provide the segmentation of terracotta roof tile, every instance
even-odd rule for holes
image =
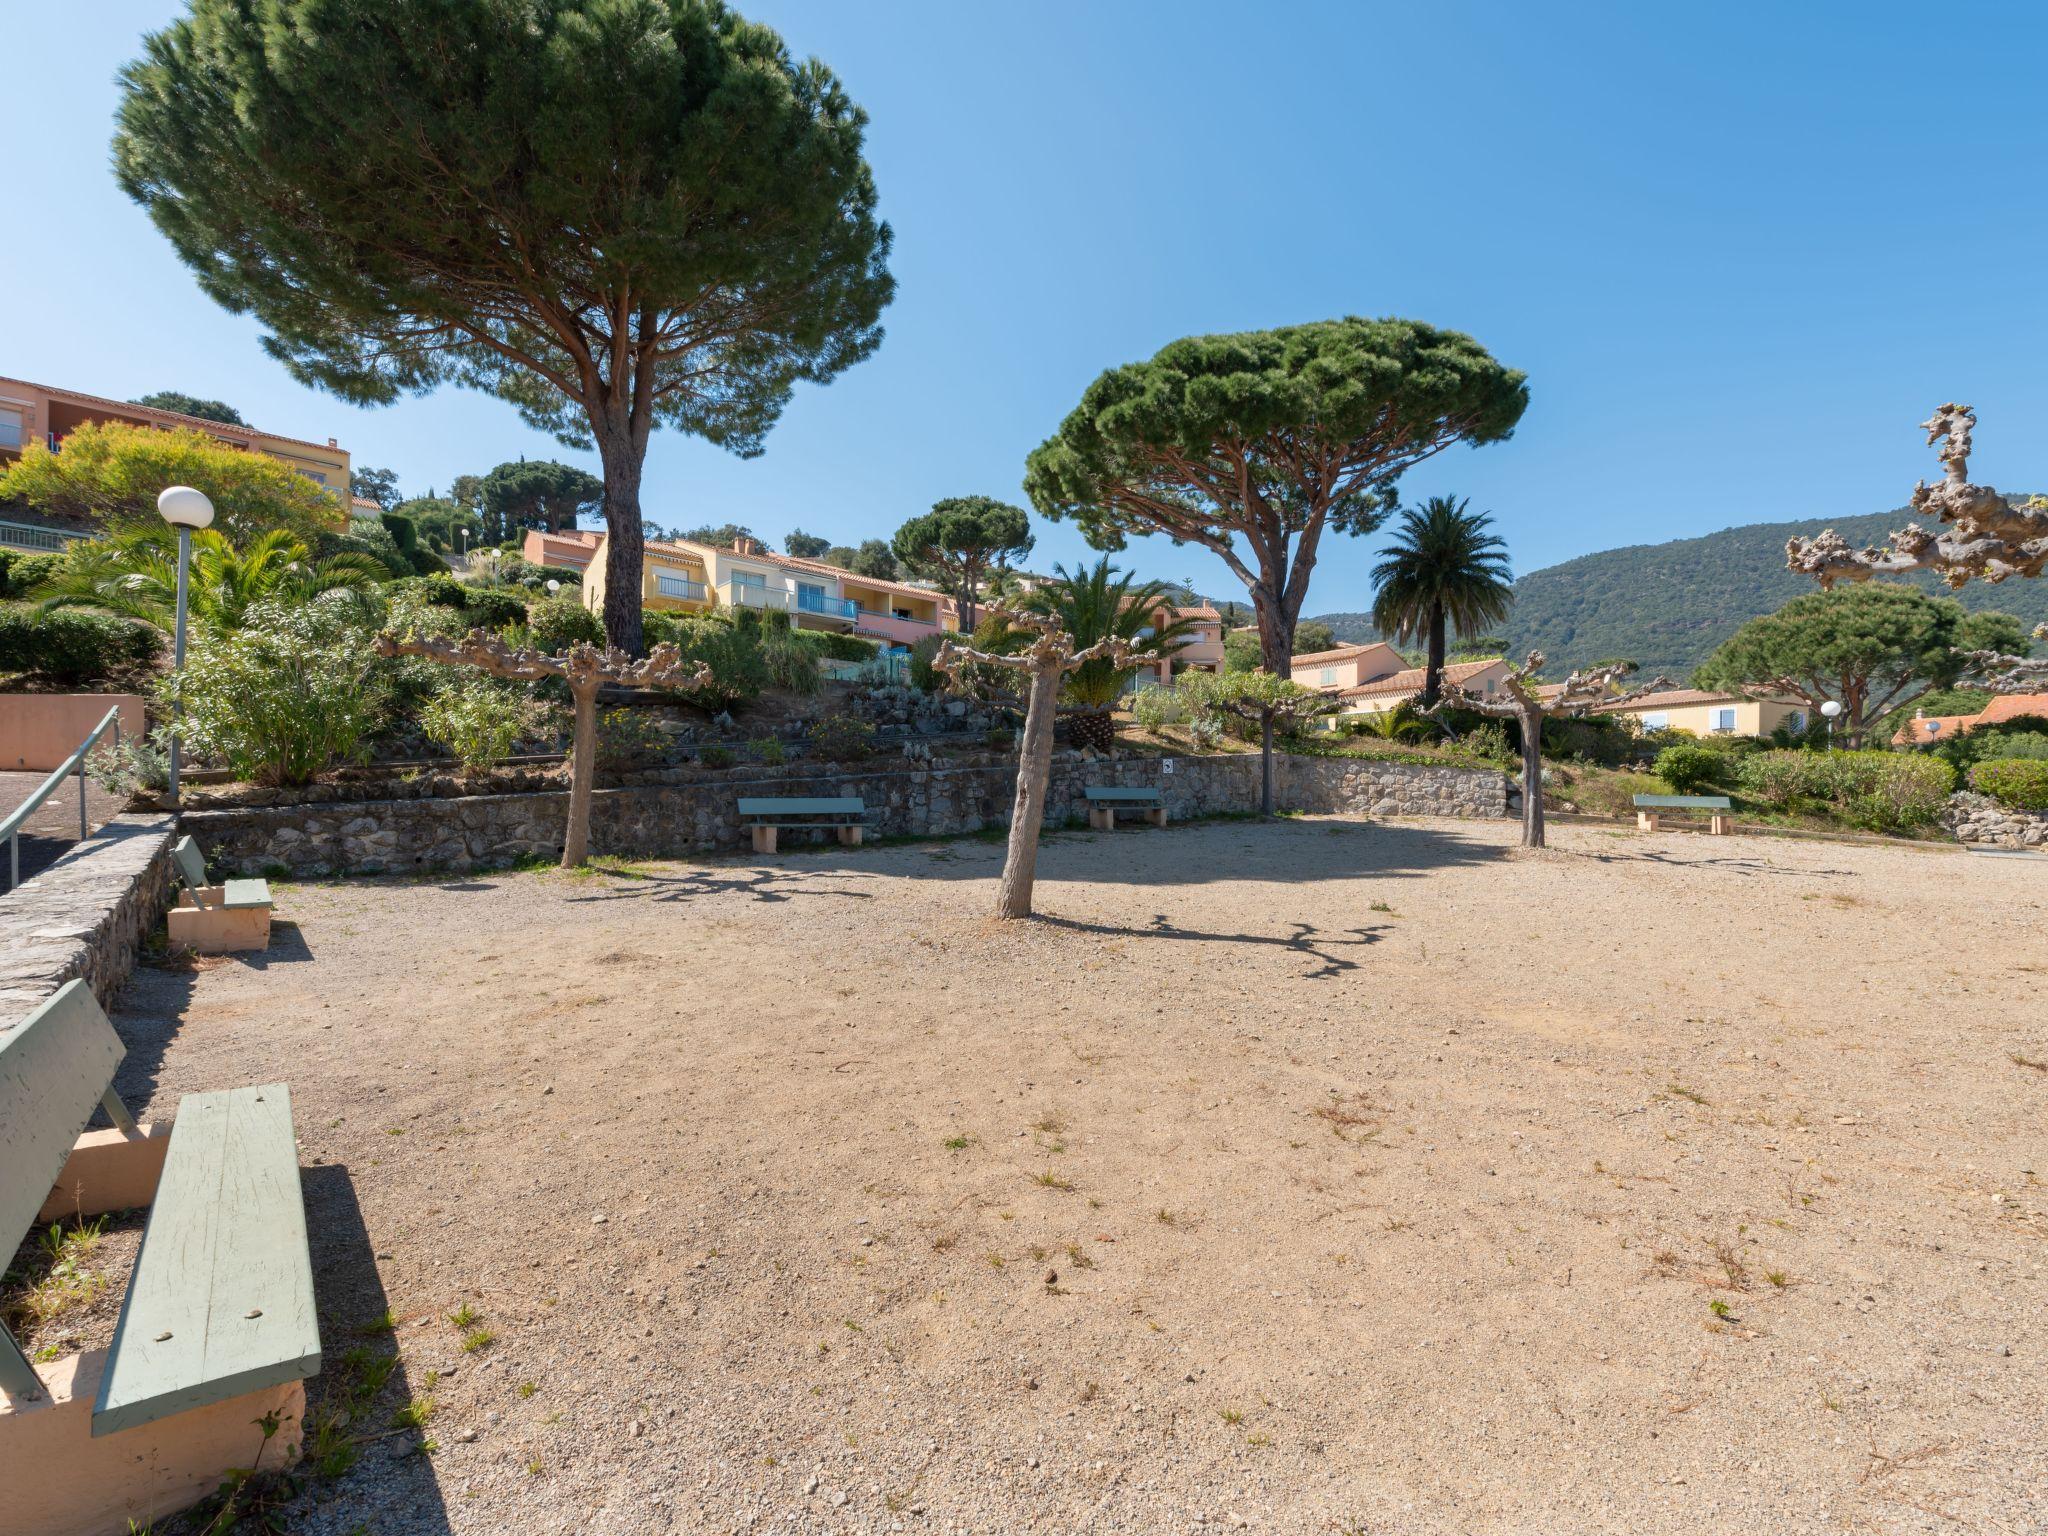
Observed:
[[[1339,697],[1345,699],[1386,696],[1420,692],[1425,684],[1426,668],[1410,668],[1340,692]],[[1447,683],[1461,685],[1501,665],[1502,657],[1446,665],[1443,671],[1443,680]]]

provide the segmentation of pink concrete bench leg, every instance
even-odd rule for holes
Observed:
[[[36,1219],[40,1223],[145,1207],[153,1203],[171,1138],[172,1126],[144,1123],[131,1132],[116,1130],[88,1131],[79,1137]]]
[[[272,913],[269,907],[228,908],[195,903],[191,891],[181,893],[178,906],[166,914],[170,947],[206,954],[262,950],[268,946]],[[223,897],[221,887],[210,887],[201,892],[209,902],[218,903]]]
[[[1147,810],[1144,814],[1148,822],[1154,827],[1163,828],[1167,826],[1168,822],[1166,809],[1162,808]]]
[[[837,829],[839,843],[844,846],[856,847],[861,845],[863,828],[859,826],[844,826]]]
[[[234,1467],[276,1472],[300,1456],[305,1399],[303,1382],[268,1388],[96,1438],[91,1435],[91,1411],[105,1363],[105,1351],[96,1350],[36,1367],[45,1389],[42,1398],[16,1403],[0,1393],[0,1490],[4,1488],[9,1536],[99,1536],[148,1528],[215,1491]],[[257,1421],[275,1412],[278,1431],[266,1442]]]
[[[1732,816],[1720,813],[1711,815],[1709,831],[1711,835],[1727,835],[1732,832],[1733,823]]]
[[[1657,813],[1646,811],[1638,811],[1636,817],[1636,823],[1638,831],[1655,832],[1659,830],[1659,819]]]
[[[1092,807],[1087,812],[1090,827],[1096,830],[1109,831],[1114,829],[1114,813],[1112,809],[1105,807],[1100,808]]]
[[[772,826],[752,826],[750,830],[752,842],[752,851],[757,854],[773,854],[777,852],[777,828]]]

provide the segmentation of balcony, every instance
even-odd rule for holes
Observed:
[[[936,621],[904,617],[861,607],[854,616],[856,633],[907,646],[913,645],[926,636],[940,632]]]
[[[799,588],[796,607],[798,612],[848,620],[856,620],[860,613],[859,605],[851,600],[830,596],[816,589]]]
[[[703,582],[670,574],[657,572],[655,579],[655,596],[675,601],[701,603],[706,600],[707,590]]]
[[[721,599],[731,606],[768,611],[788,611],[792,606],[792,595],[787,589],[746,582],[728,582],[718,589]]]

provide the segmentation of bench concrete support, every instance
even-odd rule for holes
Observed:
[[[778,841],[777,836],[778,828],[771,825],[754,825],[749,828],[753,853],[759,854],[773,854],[777,852]]]
[[[1733,816],[1723,813],[1715,813],[1710,816],[1709,825],[1709,835],[1727,835],[1732,832],[1733,824]]]
[[[837,828],[838,841],[843,846],[857,847],[861,845],[863,828],[857,825],[849,825]]]
[[[43,1395],[24,1402],[0,1401],[0,1489],[4,1489],[9,1536],[110,1536],[149,1528],[215,1490],[233,1468],[279,1471],[297,1461],[303,1438],[304,1384],[296,1381],[251,1392],[136,1428],[93,1437],[92,1412],[107,1354],[98,1349],[37,1367]],[[275,1412],[278,1430],[266,1443],[257,1421]]]
[[[1116,812],[1120,807],[1113,803],[1098,803],[1089,805],[1087,813],[1090,827],[1096,830],[1109,831],[1114,829]],[[1152,826],[1162,828],[1168,826],[1168,814],[1164,806],[1149,808],[1137,808],[1138,812]]]
[[[153,1202],[171,1140],[172,1126],[144,1123],[131,1132],[116,1130],[89,1131],[80,1135],[36,1218],[38,1224],[146,1207]]]
[[[1639,831],[1650,832],[1655,832],[1659,830],[1659,818],[1657,813],[1648,811],[1638,810],[1636,814],[1636,824]]]
[[[191,889],[180,893],[178,906],[166,914],[170,946],[207,954],[262,950],[269,944],[271,907],[229,907],[222,905],[225,887],[203,887],[195,894]]]

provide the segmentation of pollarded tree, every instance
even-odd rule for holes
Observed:
[[[681,691],[710,685],[712,671],[705,663],[684,661],[674,643],[658,644],[647,657],[636,659],[617,649],[579,642],[558,655],[511,646],[478,628],[460,640],[438,635],[400,637],[388,632],[376,636],[375,649],[382,657],[417,656],[445,665],[468,665],[498,677],[526,682],[558,677],[570,689],[574,710],[570,799],[560,866],[565,869],[580,866],[587,857],[596,750],[596,704],[599,688],[606,683]]]
[[[1860,747],[1867,731],[1885,715],[1908,707],[1930,691],[1954,686],[1972,665],[1971,652],[2016,654],[2028,648],[2024,626],[2011,616],[1995,612],[1966,613],[1957,602],[1891,583],[1871,582],[1806,593],[1774,612],[1746,622],[1703,663],[1696,674],[1700,684],[1761,698],[1792,697],[1801,700],[1812,714],[1831,699],[1843,705],[1838,727],[1849,747]]]
[[[1410,643],[1419,638],[1426,642],[1425,680],[1419,703],[1425,708],[1435,703],[1440,693],[1450,630],[1470,636],[1506,619],[1514,598],[1505,542],[1490,532],[1491,514],[1468,512],[1468,502],[1438,495],[1403,513],[1397,537],[1373,571],[1376,593],[1372,613],[1374,628],[1390,639]]]
[[[640,482],[650,435],[660,425],[692,432],[745,457],[757,454],[798,381],[824,382],[874,351],[893,284],[863,140],[866,117],[822,63],[794,60],[778,35],[712,0],[192,0],[189,14],[146,39],[143,56],[123,70],[115,172],[217,301],[266,325],[265,345],[299,379],[368,405],[453,382],[493,393],[572,447],[594,443],[602,462],[608,539],[605,625],[612,644],[631,654],[642,650]]]
[[[1106,555],[1091,568],[1071,571],[1055,565],[1055,580],[1024,597],[1017,606],[1051,620],[1079,647],[1089,647],[1102,640],[1119,639],[1127,644],[1127,661],[1099,655],[1067,672],[1062,692],[1069,709],[1070,735],[1076,744],[1107,753],[1115,746],[1113,710],[1142,663],[1168,657],[1189,639],[1196,626],[1193,620],[1171,614],[1172,591],[1161,581],[1137,582],[1135,571],[1118,573]]]
[[[2026,507],[2015,508],[1995,489],[1970,484],[1967,473],[1976,416],[1972,407],[1949,402],[1923,424],[1930,445],[1940,442],[1944,476],[1939,484],[1917,483],[1910,500],[1914,510],[1935,516],[1945,528],[1931,531],[1914,522],[1890,537],[1886,545],[1855,551],[1830,528],[1811,538],[1792,537],[1787,544],[1788,568],[1813,576],[1826,589],[1841,581],[1862,583],[1876,576],[1935,571],[1950,588],[1959,588],[1975,577],[1995,584],[2012,576],[2039,577],[2048,569],[2048,502],[2035,497]]]
[[[1341,709],[1341,701],[1331,695],[1299,685],[1260,669],[1217,673],[1190,672],[1181,676],[1175,691],[1192,715],[1228,715],[1257,726],[1261,748],[1261,812],[1270,818],[1276,810],[1273,770],[1273,744],[1276,727],[1297,727]]]
[[[1325,534],[1369,534],[1386,519],[1402,472],[1457,442],[1482,444],[1507,438],[1528,404],[1524,374],[1503,366],[1468,336],[1408,320],[1346,318],[1267,331],[1184,338],[1147,361],[1108,370],[1089,386],[1077,407],[1027,461],[1026,490],[1039,513],[1056,520],[1073,518],[1097,549],[1121,550],[1129,537],[1156,534],[1209,549],[1244,582],[1253,600],[1265,670],[1288,678],[1293,635]]]
[[[985,578],[993,571],[1011,566],[1028,556],[1034,543],[1024,510],[987,496],[974,495],[942,499],[926,514],[909,520],[898,529],[893,540],[893,555],[915,575],[937,583],[958,601],[962,630],[971,630],[977,621],[976,611]]]
[[[951,677],[974,665],[1014,671],[1028,679],[1026,718],[1021,738],[1014,802],[995,916],[1003,920],[1031,916],[1038,844],[1048,789],[1058,697],[1067,674],[1099,657],[1118,667],[1130,664],[1129,643],[1113,635],[1079,650],[1054,619],[1044,615],[994,609],[989,616],[1032,638],[1014,655],[977,650],[949,637],[940,647],[932,665]]]
[[[1521,738],[1523,819],[1522,847],[1545,847],[1545,825],[1542,798],[1541,732],[1547,717],[1573,717],[1625,704],[1674,685],[1662,676],[1626,689],[1621,682],[1637,670],[1633,662],[1624,661],[1573,671],[1556,690],[1547,690],[1537,681],[1546,660],[1541,652],[1531,652],[1522,667],[1511,669],[1495,695],[1474,694],[1455,684],[1446,685],[1433,713],[1455,708],[1518,721]]]

